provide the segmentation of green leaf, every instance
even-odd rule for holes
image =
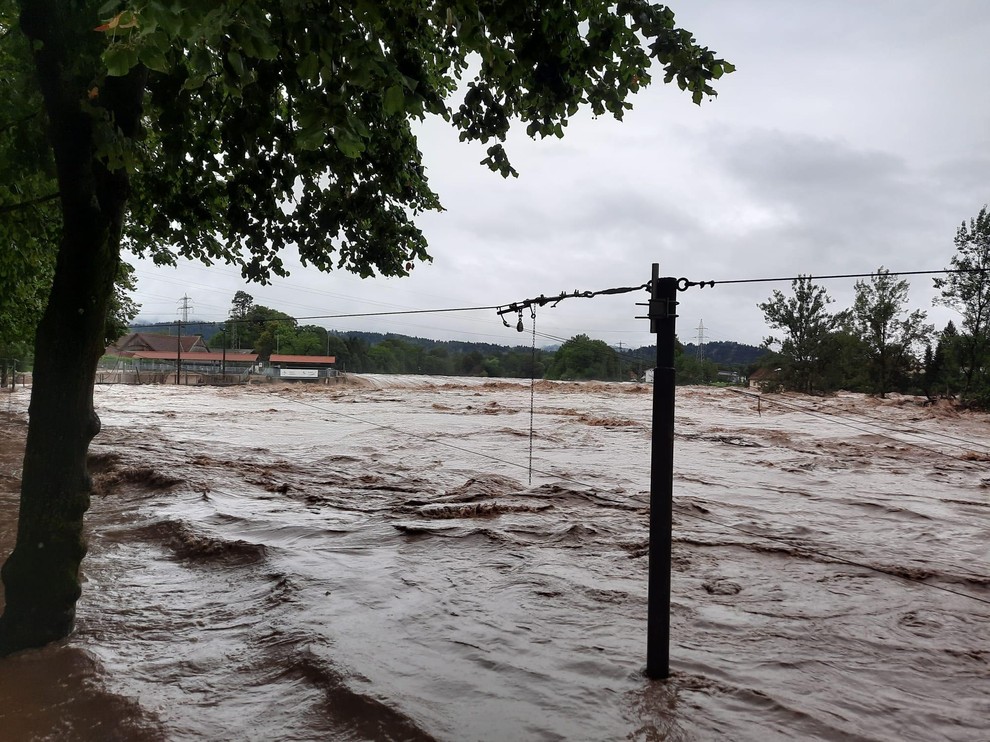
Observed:
[[[157,46],[145,45],[140,51],[139,56],[140,62],[150,69],[159,72],[167,72],[169,68],[169,63],[164,53]]]
[[[138,62],[138,52],[136,48],[129,44],[113,44],[103,52],[102,58],[107,68],[107,73],[111,76],[125,76]]]
[[[321,66],[320,60],[318,55],[314,53],[309,53],[300,59],[296,67],[297,73],[302,80],[315,80],[318,78]]]
[[[402,112],[404,104],[404,95],[401,87],[397,85],[392,85],[387,89],[384,97],[383,106],[386,115],[394,115]]]
[[[177,35],[181,31],[182,25],[182,20],[181,13],[174,12],[170,9],[162,7],[156,9],[157,11],[154,16],[156,22],[169,34],[173,36]],[[155,6],[149,6],[147,13]]]
[[[370,130],[363,120],[356,115],[352,114],[348,114],[346,120],[346,127],[350,129],[355,135],[362,139],[370,139],[372,135]]]
[[[364,141],[352,131],[345,127],[336,127],[333,134],[335,142],[342,153],[349,158],[358,158],[365,149]]]
[[[296,143],[301,149],[310,151],[319,149],[324,144],[326,136],[326,130],[321,123],[313,123],[299,131],[296,136]]]
[[[239,78],[245,78],[245,68],[242,56],[236,51],[232,50],[227,54],[227,58],[232,68]]]
[[[249,57],[269,61],[276,59],[279,52],[278,48],[268,37],[252,28],[248,28],[237,37],[245,54]]]
[[[192,75],[183,82],[182,88],[186,90],[195,90],[201,87],[205,83],[206,75]]]

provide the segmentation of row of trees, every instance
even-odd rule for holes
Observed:
[[[619,350],[582,333],[567,340],[556,350],[431,340],[392,335],[381,336],[374,333],[339,333],[317,325],[299,325],[297,320],[281,311],[254,303],[253,296],[238,290],[233,299],[228,321],[206,339],[212,348],[251,349],[265,360],[273,353],[335,357],[338,369],[358,373],[386,373],[479,376],[517,378],[544,378],[556,380],[627,380],[641,378],[645,369],[652,368],[656,357],[655,347]],[[702,360],[685,352],[683,346],[677,341],[676,358],[678,382],[684,384],[710,383],[718,377],[719,365],[710,360]]]
[[[962,224],[955,237],[956,251],[945,274],[933,282],[940,292],[935,302],[959,311],[961,322],[959,328],[951,321],[938,333],[923,311],[907,309],[909,284],[881,267],[869,280],[856,282],[853,307],[835,313],[828,308],[833,301],[824,288],[805,276],[793,281],[790,297],[777,290],[760,307],[769,326],[783,334],[766,338],[765,345],[777,352],[761,365],[778,370],[771,383],[806,393],[822,392],[842,388],[884,395],[889,391],[960,397],[969,404],[990,407],[990,214],[985,206],[976,217]]]
[[[211,347],[225,346],[234,349],[251,349],[264,359],[274,353],[317,356],[327,355],[335,357],[338,369],[358,373],[386,373],[515,377],[543,376],[546,372],[545,351],[537,350],[534,356],[530,349],[473,344],[462,350],[450,347],[445,343],[393,336],[384,336],[377,342],[369,342],[365,333],[346,335],[312,324],[302,325],[285,313],[255,303],[249,294],[239,290],[234,297],[228,321],[218,334],[209,339]]]
[[[418,374],[479,376],[517,378],[546,378],[558,380],[613,380],[639,377],[656,353],[644,355],[637,351],[621,354],[601,340],[594,340],[582,334],[565,341],[557,351],[466,343],[455,349],[446,343],[388,335],[373,343],[358,334],[346,335],[334,332],[317,325],[301,325],[292,317],[275,309],[255,304],[252,296],[239,290],[233,298],[228,321],[210,341],[212,348],[221,345],[235,349],[250,349],[266,360],[272,353],[335,356],[338,369],[357,373]]]
[[[961,327],[950,321],[939,333],[927,320],[926,311],[908,309],[909,283],[881,267],[867,280],[856,282],[853,306],[837,313],[830,310],[833,299],[807,276],[794,279],[789,297],[779,290],[759,306],[769,326],[781,334],[767,338],[764,346],[775,351],[757,365],[774,370],[769,384],[808,393],[845,389],[885,395],[888,391],[962,397],[969,404],[990,407],[990,212],[985,206],[976,217],[962,223],[955,237],[956,251],[944,276],[934,279],[940,294],[936,301],[961,313]],[[392,336],[372,345],[359,337],[346,338],[314,325],[298,326],[295,320],[282,312],[254,304],[251,296],[241,291],[236,294],[222,341],[232,347],[250,347],[265,357],[272,352],[336,356],[341,367],[355,372],[448,374],[565,379],[622,379],[638,377],[656,356],[653,347],[623,353],[583,334],[569,339],[554,353],[511,348],[453,352],[442,346],[427,347]],[[678,342],[676,356],[678,383],[710,383],[716,379],[720,366],[687,353]]]
[[[768,337],[764,344],[779,351],[768,361],[780,370],[775,381],[785,387],[806,393],[870,385],[870,391],[883,395],[893,389],[903,390],[904,386],[912,382],[922,344],[935,330],[925,322],[926,314],[920,311],[906,313],[905,306],[909,288],[907,280],[897,280],[882,268],[868,282],[860,281],[855,284],[855,300],[852,308],[834,313],[827,308],[834,302],[824,288],[805,276],[794,279],[790,297],[776,290],[769,300],[759,305],[769,326],[783,332],[781,337]]]

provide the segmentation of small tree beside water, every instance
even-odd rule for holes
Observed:
[[[566,341],[555,353],[546,371],[546,379],[583,380],[593,379],[610,380],[617,378],[619,367],[617,352],[603,341],[590,339],[587,335],[581,334]]]
[[[792,295],[788,297],[777,289],[766,302],[758,305],[770,327],[784,332],[780,338],[769,336],[764,343],[767,348],[777,348],[783,381],[786,386],[808,394],[821,389],[821,381],[826,359],[826,348],[829,337],[841,324],[843,316],[830,313],[827,306],[834,302],[824,288],[813,283],[809,276],[800,276],[792,281]]]
[[[977,216],[961,224],[955,237],[956,253],[950,261],[949,272],[946,276],[934,279],[934,286],[942,291],[936,302],[954,309],[962,316],[961,330],[953,342],[959,357],[963,398],[979,402],[984,406],[990,404],[990,385],[988,377],[988,356],[990,352],[990,212],[985,205]]]
[[[882,397],[893,387],[906,388],[910,376],[919,366],[918,354],[924,341],[934,332],[933,326],[925,323],[926,313],[920,309],[908,314],[905,309],[908,299],[909,283],[905,280],[896,280],[882,265],[868,282],[858,281],[855,285],[855,301],[849,317],[852,330],[862,343],[866,351],[869,376],[874,393]]]

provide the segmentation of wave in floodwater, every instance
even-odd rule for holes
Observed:
[[[664,682],[645,679],[651,389],[635,384],[537,384],[532,434],[529,383],[420,377],[359,377],[348,385],[240,388],[100,387],[95,400],[105,427],[90,451],[95,484],[76,633],[62,643],[0,660],[0,738],[22,740],[614,740],[986,740],[990,705],[990,499],[990,430],[987,416],[923,406],[910,399],[769,397],[760,403],[725,389],[678,389],[671,625],[672,678]],[[12,548],[27,398],[21,391],[0,399],[0,547]]]

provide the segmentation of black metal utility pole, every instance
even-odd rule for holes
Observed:
[[[672,558],[672,519],[675,377],[674,363],[677,278],[659,278],[659,264],[652,265],[651,297],[648,316],[657,339],[656,366],[653,379],[653,414],[651,471],[649,561],[648,596],[647,659],[646,675],[654,679],[669,678],[670,611]]]
[[[177,322],[177,355],[176,378],[175,384],[180,385],[181,363],[181,336],[182,322]]]

